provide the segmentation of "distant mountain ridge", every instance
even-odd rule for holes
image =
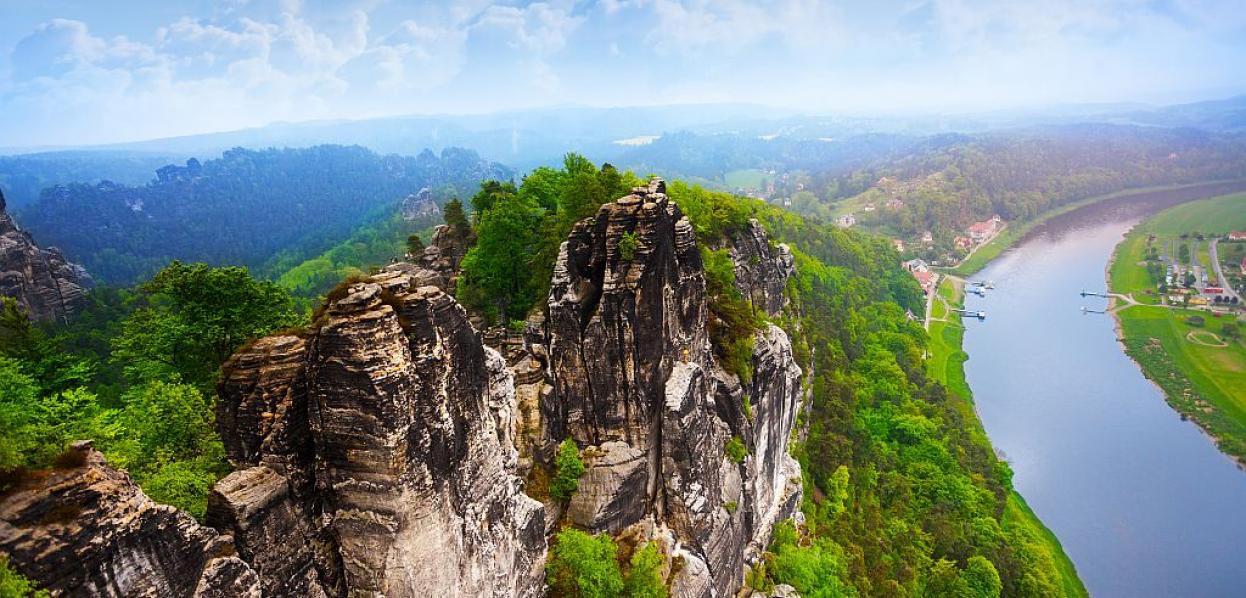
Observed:
[[[303,149],[229,150],[218,159],[203,161],[192,159],[183,166],[169,165],[157,170],[156,178],[141,187],[112,183],[61,185],[45,190],[39,201],[19,212],[19,220],[36,236],[58,246],[105,283],[130,284],[156,271],[173,259],[245,266],[265,273],[271,260],[298,263],[343,239],[360,223],[392,213],[401,199],[425,187],[451,190],[443,195],[471,192],[481,179],[510,179],[514,171],[501,165],[483,160],[473,151],[451,148],[438,155],[426,150],[417,156],[381,155],[362,147],[326,145]]]

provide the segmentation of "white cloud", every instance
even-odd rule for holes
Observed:
[[[260,125],[270,122],[417,112],[480,110],[571,101],[613,103],[632,97],[642,102],[740,100],[796,105],[812,109],[1034,101],[1127,98],[1129,94],[1236,82],[1246,47],[1246,15],[1238,0],[1044,0],[883,0],[867,3],[802,0],[631,0],[506,2],[396,3],[377,0],[231,0],[204,14],[182,16],[145,31],[127,29],[125,37],[98,34],[125,29],[50,17],[12,45],[7,67],[0,62],[0,145],[77,144],[193,133]],[[629,95],[618,94],[625,78]]]

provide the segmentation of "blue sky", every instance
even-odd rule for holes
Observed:
[[[423,113],[467,113],[563,104],[607,106],[732,101],[748,101],[815,112],[882,114],[1029,107],[1063,103],[1134,101],[1175,102],[1228,96],[1246,91],[1246,12],[1243,0],[1041,0],[881,0],[865,2],[698,0],[632,0],[444,3],[373,0],[145,0],[126,2],[83,0],[0,0],[0,146],[91,144],[236,129],[275,122]]]

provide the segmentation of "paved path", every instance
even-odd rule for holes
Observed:
[[[1215,275],[1221,287],[1225,289],[1225,293],[1230,296],[1238,298],[1239,304],[1243,301],[1241,297],[1229,284],[1222,271],[1220,261],[1217,254],[1217,250],[1218,238],[1213,238],[1209,246],[1209,255]]]

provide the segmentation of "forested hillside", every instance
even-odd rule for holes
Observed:
[[[38,202],[19,212],[19,223],[49,245],[58,246],[72,259],[81,262],[99,281],[109,284],[131,284],[154,273],[172,259],[247,266],[259,273],[275,276],[334,245],[363,223],[388,217],[402,198],[425,187],[441,190],[470,190],[484,178],[510,178],[509,169],[483,160],[472,151],[449,148],[438,156],[427,150],[416,157],[377,154],[362,147],[325,145],[305,149],[229,150],[218,159],[161,167],[152,181],[138,188],[114,183],[60,185],[44,191]]]
[[[0,156],[0,188],[4,188],[11,210],[36,202],[44,189],[60,184],[79,183],[97,183],[107,180],[124,184],[139,185],[150,179],[157,169],[173,161],[169,153],[160,153],[125,151],[62,151],[4,156]]]
[[[1023,221],[1063,204],[1124,189],[1241,178],[1246,175],[1246,137],[1184,129],[1167,129],[1104,125],[1080,125],[1029,129],[968,136],[948,136],[932,139],[903,156],[846,174],[814,173],[805,181],[806,192],[792,197],[795,210],[824,217],[852,212],[859,225],[908,239],[931,230],[937,245],[949,249],[954,236],[962,233],[968,224],[999,214],[1005,221]]]

